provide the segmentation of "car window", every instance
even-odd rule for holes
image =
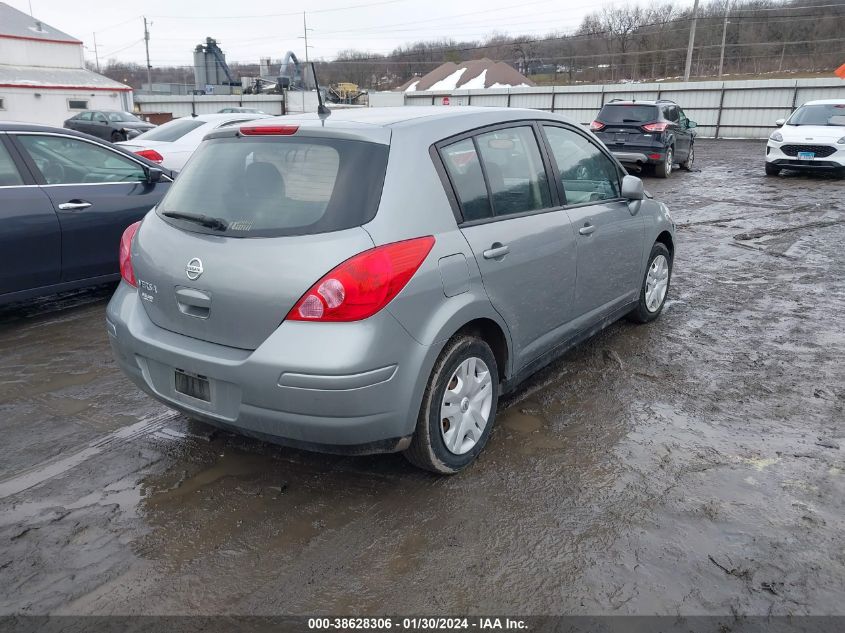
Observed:
[[[587,203],[618,198],[620,194],[619,173],[616,164],[612,161],[592,142],[580,134],[564,128],[545,125],[544,129],[559,172],[560,181],[564,189],[568,205]]]
[[[788,125],[798,125],[839,126],[845,125],[845,103],[839,103],[835,104],[823,104],[803,105],[790,116],[787,122]]]
[[[84,112],[73,118],[77,120],[87,121],[91,121],[93,112]]]
[[[136,137],[133,142],[144,140],[168,142],[173,142],[178,140],[190,132],[204,125],[204,121],[196,119],[178,119],[163,124],[155,128]]]
[[[493,213],[497,216],[508,215],[551,207],[551,195],[544,165],[533,129],[529,125],[498,130],[482,134],[475,138],[486,174],[492,197]]]
[[[108,120],[112,122],[138,122],[141,120],[131,114],[124,112],[109,112],[108,115]]]
[[[677,108],[679,119],[680,124],[684,127],[686,127],[688,123],[688,119],[684,112],[679,108]]]
[[[442,157],[459,202],[464,220],[470,221],[488,218],[493,215],[487,189],[477,153],[472,139],[465,139],[443,148],[441,152]]]
[[[597,119],[605,123],[638,123],[655,121],[658,117],[657,107],[653,105],[649,105],[629,104],[623,103],[621,104],[608,104],[603,107],[598,115]]]
[[[34,162],[48,184],[72,184],[134,182],[146,180],[146,174],[141,165],[113,151],[92,143],[68,137],[41,135],[21,135],[17,137]]]
[[[667,120],[674,122],[679,122],[679,108],[676,106],[665,106],[664,109],[664,115]]]
[[[201,145],[158,207],[158,211],[165,220],[191,231],[220,234],[220,230],[168,217],[168,213],[201,214],[221,219],[226,226],[223,232],[238,237],[270,237],[288,235],[310,235],[342,230],[362,225],[374,217],[383,187],[389,149],[386,145],[342,139],[331,139],[276,137],[232,137],[209,140]]]
[[[0,186],[14,186],[23,185],[23,181],[17,168],[10,155],[4,145],[0,142]]]
[[[106,122],[107,120],[105,116],[102,113],[98,112],[93,114],[93,120],[97,122]]]

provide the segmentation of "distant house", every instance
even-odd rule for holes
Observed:
[[[534,86],[535,84],[508,64],[501,62],[495,62],[486,58],[456,64],[452,62],[446,62],[434,70],[423,76],[409,80],[396,90],[407,92],[431,90],[438,91],[449,91],[457,89],[474,89]]]
[[[130,87],[88,70],[84,67],[83,42],[0,1],[0,120],[60,125],[66,119],[82,110],[92,109],[132,111],[132,91]]]

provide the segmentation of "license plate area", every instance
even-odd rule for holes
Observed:
[[[627,138],[627,134],[616,134],[615,137],[615,143],[618,144],[623,144],[625,143]]]
[[[797,156],[799,160],[805,160],[809,161],[814,159],[816,153],[812,152],[798,152]]]
[[[211,397],[210,390],[210,383],[207,377],[202,375],[192,374],[176,368],[174,374],[176,392],[205,402],[210,402]]]

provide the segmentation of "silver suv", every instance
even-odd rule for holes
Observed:
[[[145,392],[190,416],[242,433],[306,449],[356,454],[401,451],[416,465],[440,473],[455,473],[471,463],[486,444],[494,423],[498,398],[571,347],[624,315],[643,323],[661,314],[670,280],[674,250],[674,224],[665,205],[645,197],[641,180],[628,174],[593,135],[563,117],[531,109],[396,107],[268,119],[209,134],[160,204],[124,235],[120,245],[122,281],[107,309],[107,328],[119,367]]]

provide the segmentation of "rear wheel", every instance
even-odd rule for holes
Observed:
[[[680,163],[680,167],[687,171],[691,171],[693,166],[695,156],[694,155],[694,144],[691,144],[688,156],[685,162]]]
[[[405,457],[416,466],[440,474],[454,474],[471,463],[485,446],[494,424],[499,390],[498,369],[494,355],[485,341],[477,337],[461,335],[449,341],[435,363],[423,399],[415,431],[409,448],[404,451]]]
[[[672,269],[672,257],[668,249],[663,243],[657,242],[652,248],[644,278],[642,284],[638,303],[635,309],[628,315],[630,320],[640,323],[650,322],[658,317],[662,311],[668,292]]]
[[[772,164],[767,162],[765,165],[765,172],[767,176],[776,176],[780,174],[781,169]]]
[[[668,147],[663,161],[655,166],[655,176],[662,178],[668,178],[671,174],[674,162],[674,156],[673,147]]]

